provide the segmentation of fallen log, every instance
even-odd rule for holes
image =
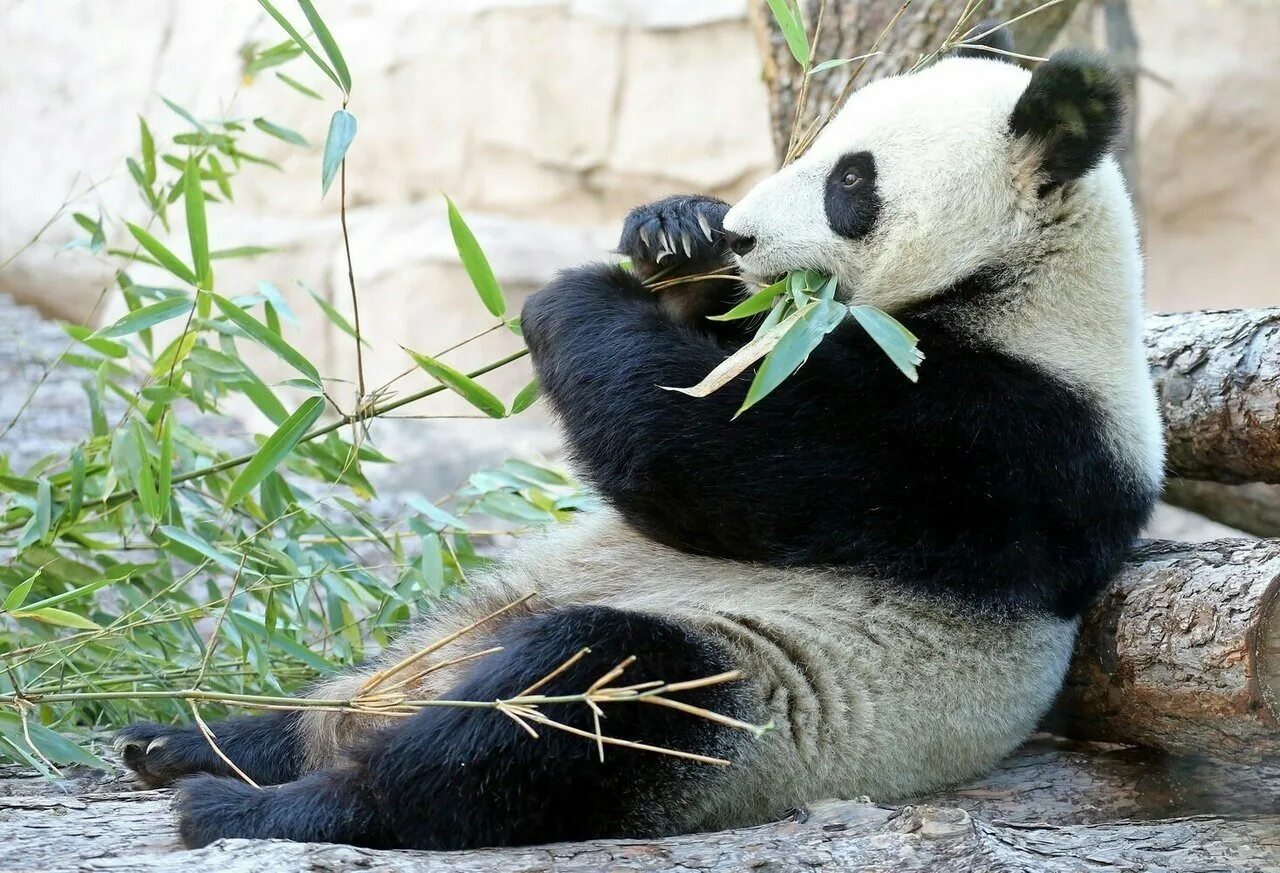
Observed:
[[[1280,483],[1280,307],[1155,315],[1146,320],[1148,359],[1159,390],[1166,427],[1169,471],[1182,477],[1228,483],[1263,482]]]
[[[66,786],[33,779],[0,779],[0,869],[60,871],[117,870],[164,873],[204,869],[224,871],[376,869],[383,871],[571,871],[762,870],[1029,871],[1147,869],[1169,871],[1264,870],[1280,856],[1280,770],[1242,767],[1206,761],[1179,761],[1144,751],[1038,737],[989,777],[901,808],[848,802],[819,802],[781,822],[750,829],[645,841],[597,841],[524,848],[446,853],[378,851],[341,846],[268,841],[229,840],[190,852],[177,845],[167,791],[126,791],[120,782],[81,773]]]
[[[1185,755],[1205,754],[1243,762],[1280,764],[1280,540],[1223,540],[1193,544],[1156,541],[1137,548],[1126,571],[1113,582],[1085,618],[1075,657],[1050,724],[1052,730],[1080,737],[1150,746]]]
[[[1237,530],[1260,537],[1280,537],[1280,485],[1264,483],[1252,483],[1237,485],[1177,478],[1167,481],[1163,498],[1167,503],[1190,511]]]

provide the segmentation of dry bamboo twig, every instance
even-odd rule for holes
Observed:
[[[377,688],[388,678],[493,619],[527,602],[535,596],[537,592],[530,592],[524,596],[494,611],[463,628],[448,635],[403,659],[390,667],[377,671],[362,686],[357,697],[367,694]]]
[[[228,756],[221,749],[216,741],[216,736],[201,716],[195,701],[189,701],[190,710],[199,730],[213,752],[241,779],[249,785],[256,789],[261,790],[261,786],[257,783],[246,773]]]
[[[728,767],[731,761],[610,736],[602,732],[603,705],[638,702],[662,706],[760,736],[772,729],[774,724],[756,725],[666,696],[674,693],[699,689],[742,679],[742,673],[736,670],[671,684],[657,679],[624,686],[609,685],[638,660],[635,655],[629,656],[591,683],[583,693],[552,695],[535,693],[583,659],[591,651],[586,646],[512,698],[483,701],[436,699],[411,699],[401,689],[417,679],[450,665],[465,662],[499,651],[502,647],[493,647],[436,663],[383,687],[388,679],[452,642],[534,597],[532,592],[435,641],[371,676],[349,700],[333,700],[227,694],[190,689],[170,692],[95,692],[84,694],[46,694],[18,693],[0,702],[21,710],[37,703],[119,699],[182,699],[189,703],[196,724],[214,752],[246,783],[258,787],[218,746],[215,735],[198,712],[196,701],[220,702],[245,707],[278,710],[314,709],[357,712],[390,717],[409,717],[428,707],[482,708],[494,710],[510,718],[535,740],[541,737],[533,725],[542,725],[594,741],[602,760],[606,744]],[[583,704],[591,710],[594,731],[587,731],[553,719],[539,708],[547,704]]]

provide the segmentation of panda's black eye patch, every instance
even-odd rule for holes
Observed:
[[[870,153],[864,151],[845,155],[836,162],[827,178],[824,202],[826,215],[830,226],[835,233],[851,239],[856,239],[866,235],[873,227],[880,212],[881,202],[876,186],[876,171],[874,159]]]

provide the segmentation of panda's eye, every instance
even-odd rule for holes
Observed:
[[[858,187],[863,181],[862,177],[856,172],[852,170],[848,170],[842,178],[841,183],[843,188],[847,190],[852,190]]]

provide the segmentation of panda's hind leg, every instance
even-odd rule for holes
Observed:
[[[206,777],[181,783],[179,797],[181,832],[188,845],[199,846],[223,837],[276,838],[432,849],[458,849],[609,837],[638,837],[678,832],[699,825],[700,800],[710,798],[726,774],[723,767],[649,751],[606,745],[603,762],[593,740],[535,723],[536,740],[509,716],[489,708],[429,707],[375,735],[345,763],[278,788],[257,791],[233,780]],[[615,685],[657,680],[675,682],[715,675],[735,668],[729,654],[706,634],[668,619],[601,606],[574,606],[513,621],[494,638],[502,651],[476,662],[447,696],[457,700],[490,701],[513,697],[552,672],[584,647],[591,650],[537,691],[544,695],[578,694],[626,658],[638,658]],[[752,751],[752,737],[741,730],[663,706],[631,702],[604,704],[603,733],[607,736],[741,763]],[[758,719],[761,704],[754,684],[739,680],[678,693],[681,701],[744,720]],[[579,702],[540,706],[546,716],[581,731],[594,732],[591,710]]]

